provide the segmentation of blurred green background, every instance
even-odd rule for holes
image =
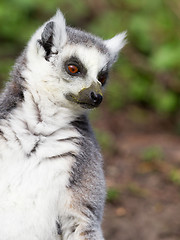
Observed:
[[[35,30],[54,14],[57,8],[61,9],[69,25],[84,29],[100,36],[105,39],[113,37],[117,33],[127,30],[127,37],[128,43],[122,51],[119,60],[113,67],[109,83],[102,106],[93,112],[91,117],[98,140],[102,148],[105,161],[105,170],[108,190],[104,229],[105,235],[108,240],[130,240],[135,239],[158,240],[162,239],[171,240],[180,240],[180,216],[176,214],[180,209],[180,137],[180,47],[180,0],[41,0],[0,0],[0,88],[2,88],[7,80],[15,59],[20,53]]]
[[[8,77],[8,73],[14,62],[14,58],[18,55],[36,28],[53,15],[58,7],[61,9],[65,15],[68,24],[72,26],[77,26],[99,35],[104,39],[109,38],[122,31],[128,30],[128,43],[119,60],[115,66],[111,77],[113,84],[109,85],[108,90],[108,107],[115,111],[130,104],[137,104],[153,110],[160,114],[170,115],[179,111],[180,73],[180,0],[138,0],[78,0],[74,1],[70,0],[53,0],[49,1],[41,0],[1,0],[0,5],[0,78],[1,85]]]

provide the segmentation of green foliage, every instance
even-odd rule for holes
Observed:
[[[108,104],[110,108],[110,109],[115,110],[116,110],[120,108],[125,104],[124,102],[125,98],[122,85],[120,83],[116,82],[114,83],[109,85],[107,90],[107,94]]]
[[[153,96],[153,105],[155,109],[159,112],[168,113],[174,112],[177,108],[178,110],[178,100],[179,98],[173,91],[167,90],[166,91],[161,89],[161,90],[155,92]]]
[[[151,20],[151,19],[146,17],[146,15],[148,13],[141,14],[134,15],[131,19],[129,27],[130,27],[129,29],[133,43],[137,49],[138,48],[141,51],[145,53],[150,51],[151,50],[152,40],[151,27],[152,29]]]
[[[119,198],[121,193],[119,189],[112,187],[114,188],[109,188],[107,191],[107,201],[111,203],[117,202]]]
[[[131,104],[139,105],[144,104],[155,111],[159,114],[171,115],[179,111],[180,75],[180,63],[179,59],[180,53],[180,47],[179,42],[180,38],[179,31],[180,24],[179,17],[179,0],[168,1],[158,0],[153,0],[149,1],[145,0],[138,1],[130,0],[123,0],[119,1],[113,0],[99,0],[93,1],[75,0],[53,0],[49,1],[39,0],[1,0],[0,5],[0,58],[2,63],[0,63],[0,79],[1,85],[9,77],[7,73],[13,61],[35,30],[40,25],[54,14],[57,8],[60,8],[64,13],[70,25],[84,28],[104,38],[109,38],[122,31],[128,30],[128,43],[126,48],[120,56],[120,59],[115,66],[112,75],[112,84],[109,85],[107,94],[109,108],[114,111]],[[162,76],[172,76],[168,84]]]
[[[118,33],[123,30],[123,22],[122,15],[119,14],[119,11],[116,11],[115,8],[112,12],[112,10],[108,10],[104,12],[105,13],[96,18],[89,24],[88,29],[90,31],[94,33],[95,34],[99,35],[104,38],[104,39],[113,37],[115,33]]]
[[[161,148],[157,146],[153,146],[149,147],[143,150],[142,154],[141,155],[142,160],[146,162],[158,161],[163,159],[163,152]]]
[[[169,178],[175,185],[176,185],[180,186],[180,169],[173,169],[170,171]]]
[[[152,65],[155,69],[160,70],[176,69],[180,65],[179,61],[180,63],[179,55],[180,57],[180,47],[179,42],[175,43],[171,42],[166,44],[165,44],[158,48],[156,52],[155,51],[150,60]]]
[[[100,130],[96,128],[95,129],[95,133],[99,143],[102,149],[102,150],[107,151],[112,153],[116,150],[115,147],[115,143],[113,138],[111,134],[104,131]]]
[[[11,59],[7,59],[7,60],[1,62],[0,67],[0,79],[9,79],[8,78],[9,74],[9,70],[10,70],[13,64],[13,61]],[[0,88],[4,86],[5,82],[5,80],[4,81],[2,80],[0,82]]]
[[[131,83],[129,87],[129,91],[130,95],[129,98],[135,101],[146,101],[144,102],[148,101],[148,96],[150,85],[151,84],[147,81],[143,81],[145,80],[141,78],[141,76],[140,76],[136,78],[135,78],[133,82]]]
[[[127,186],[127,191],[132,195],[136,197],[141,197],[143,198],[147,196],[147,191],[141,187],[136,183],[129,183]]]

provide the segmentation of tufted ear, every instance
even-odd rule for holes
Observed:
[[[127,33],[125,32],[123,32],[119,34],[114,36],[113,38],[109,39],[104,41],[104,43],[108,49],[109,50],[112,61],[112,63],[116,61],[120,50],[125,46],[126,42],[127,42],[125,38],[126,38]]]
[[[66,27],[65,19],[64,19],[63,15],[59,9],[56,13],[56,15],[49,20],[44,26],[43,31],[41,35],[41,39],[39,41],[40,45],[43,46],[44,49],[46,53],[46,57],[45,55],[46,60],[48,60],[49,56],[54,53],[58,53],[61,48],[66,42],[67,38]]]

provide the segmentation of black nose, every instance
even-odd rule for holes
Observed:
[[[93,102],[94,106],[98,106],[102,101],[103,98],[102,95],[98,94],[94,93],[96,92],[91,92],[91,98]]]

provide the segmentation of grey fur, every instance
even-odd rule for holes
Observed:
[[[94,47],[96,47],[101,53],[109,55],[109,52],[107,48],[103,43],[102,39],[94,35],[78,29],[67,26],[66,29],[68,37],[68,42],[71,44],[75,44],[84,45],[89,48]]]
[[[71,188],[76,196],[75,198],[78,199],[78,204],[80,204],[82,209],[83,213],[93,220],[92,222],[100,221],[102,220],[102,216],[104,204],[105,194],[105,187],[103,169],[103,162],[99,147],[96,140],[86,115],[84,115],[75,120],[72,124],[80,133],[82,137],[79,142],[79,144],[81,147],[80,155],[76,157],[76,161],[72,169],[72,173],[69,182],[69,188]]]
[[[24,82],[25,80],[23,76],[22,77],[22,72],[26,67],[26,49],[25,49],[19,58],[18,58],[11,74],[11,81],[6,84],[6,87],[3,93],[1,94],[0,99],[0,119],[6,118],[9,113],[16,107],[19,102],[23,101],[24,97],[23,95],[24,87]]]
[[[76,28],[73,28],[69,26],[66,26],[66,30],[68,38],[68,44],[76,44],[83,45],[89,48],[94,47],[96,47],[98,50],[99,51],[104,54],[109,55],[109,52],[107,48],[103,43],[102,39],[94,35]],[[39,42],[44,48],[46,50],[47,56],[45,57],[48,57],[50,55],[52,46],[53,44],[53,32],[54,24],[52,21],[47,23],[44,30],[42,34],[42,38]]]

